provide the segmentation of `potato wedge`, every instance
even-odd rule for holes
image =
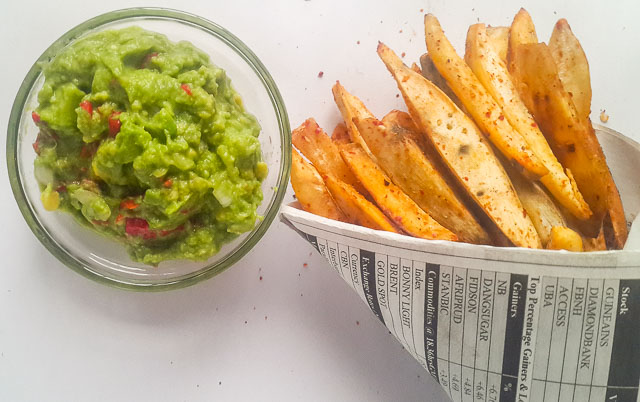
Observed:
[[[359,99],[351,94],[337,81],[332,88],[332,92],[334,97],[335,102],[346,124],[351,141],[360,145],[370,154],[366,144],[359,134],[353,122],[353,118],[356,117],[361,119],[375,117]]]
[[[570,96],[565,90],[558,75],[558,71],[550,50],[544,43],[518,45],[514,50],[513,74],[522,85],[518,87],[522,99],[544,133],[560,162],[568,169],[567,173],[573,175],[578,187],[594,214],[588,225],[581,225],[581,230],[587,237],[596,237],[603,221],[608,246],[618,249],[622,248],[628,235],[626,221],[620,196],[607,165],[606,160],[589,119],[580,118]]]
[[[336,144],[340,144],[349,143],[351,142],[346,125],[344,123],[340,123],[338,124],[337,124],[332,133],[331,137],[332,141]]]
[[[360,133],[376,157],[378,164],[391,180],[395,184],[411,198],[421,209],[425,211],[439,223],[457,235],[461,241],[479,244],[491,244],[490,237],[452,190],[440,173],[423,153],[411,136],[395,132],[388,126],[375,119],[355,120]],[[408,117],[412,126],[413,121]]]
[[[500,26],[496,27],[488,26],[486,28],[487,38],[490,45],[495,51],[499,57],[506,65],[507,61],[507,57],[509,41],[509,34],[510,30],[509,27]]]
[[[522,7],[515,16],[510,28],[509,39],[509,45],[507,57],[509,67],[511,62],[513,49],[517,46],[521,44],[534,43],[538,43],[538,38],[536,32],[535,26],[529,13]]]
[[[566,227],[557,226],[552,228],[551,233],[550,240],[547,246],[548,249],[557,250],[565,250],[577,252],[583,252],[583,245],[581,236],[574,231]]]
[[[591,110],[592,91],[591,87],[589,65],[585,54],[578,40],[573,33],[566,19],[560,19],[555,25],[548,45],[554,60],[558,69],[558,74],[564,88],[568,92],[572,99],[578,113],[581,118],[589,118]]]
[[[325,184],[339,208],[345,214],[347,221],[362,226],[377,230],[382,230],[396,233],[400,233],[396,228],[380,210],[380,209],[365,198],[351,186],[330,174],[323,175]]]
[[[500,107],[482,85],[471,69],[457,53],[446,37],[436,17],[428,13],[425,17],[425,28],[427,49],[432,60],[438,70],[446,80],[451,89],[458,97],[474,120],[497,149],[509,160],[518,164],[535,177],[541,177],[548,173],[548,169],[544,165],[536,156],[520,133],[515,130],[505,118]]]
[[[457,241],[457,236],[437,222],[391,181],[377,165],[358,144],[345,144],[340,147],[341,155],[356,176],[360,180],[384,213],[399,227],[411,236],[427,239],[435,239]]]
[[[420,67],[414,62],[413,64],[412,62],[411,69],[414,71],[420,74],[422,74],[422,71]]]
[[[504,165],[518,196],[524,208],[531,220],[539,236],[543,246],[547,246],[551,238],[551,231],[553,227],[564,226],[568,226],[560,210],[546,192],[534,182],[528,179],[514,168]]]
[[[591,215],[591,210],[578,190],[576,185],[569,176],[565,174],[564,169],[553,153],[547,141],[519,96],[518,91],[512,80],[505,64],[490,44],[484,23],[470,26],[467,34],[465,60],[482,84],[502,109],[505,117],[515,130],[521,134],[536,156],[550,172],[540,179],[545,186],[559,203],[570,211],[572,215],[580,219],[588,219]]]
[[[448,85],[446,81],[437,69],[430,57],[428,53],[424,53],[420,58],[422,69],[421,75],[432,82],[434,84],[442,91],[463,111],[467,113],[462,103]]]
[[[480,225],[483,230],[487,232],[490,240],[490,244],[497,246],[510,246],[511,242],[506,237],[495,225],[482,209],[467,193],[467,192],[444,162],[438,152],[433,145],[420,130],[415,124],[409,113],[397,110],[393,110],[383,117],[382,123],[395,134],[412,139],[419,147],[422,152],[458,198]]]
[[[315,168],[309,163],[305,161],[295,149],[292,150],[291,183],[296,197],[305,211],[334,220],[346,221],[346,216],[340,211],[326,187],[321,177]]]
[[[413,120],[427,138],[435,147],[446,164],[469,195],[482,209],[511,242],[517,246],[533,248],[540,248],[541,244],[538,234],[523,208],[506,173],[477,127],[448,97],[431,82],[403,65],[399,57],[383,44],[379,43],[378,54],[394,77],[406,103]]]
[[[292,132],[292,143],[314,166],[322,176],[329,174],[346,183],[353,187],[362,194],[366,195],[366,191],[343,161],[340,155],[337,147],[318,125],[313,118],[309,118],[301,125]]]

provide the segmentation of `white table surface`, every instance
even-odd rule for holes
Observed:
[[[82,277],[63,266],[42,247],[27,227],[11,195],[4,158],[0,166],[0,256],[0,401],[86,401],[337,400],[446,401],[446,397],[434,381],[371,314],[366,306],[307,243],[284,225],[276,221],[259,245],[232,269],[211,280],[183,290],[152,294],[134,293],[104,287]],[[478,20],[495,25],[508,25],[519,7],[508,1],[489,1],[479,4],[439,0],[375,4],[342,1],[161,1],[138,1],[136,5],[176,7],[218,22],[239,36],[261,58],[279,85],[294,127],[311,115],[329,131],[340,119],[329,89],[337,78],[381,116],[392,108],[403,108],[394,82],[374,53],[378,39],[399,52],[406,52],[406,62],[416,61],[425,50],[421,9],[435,13],[457,48],[461,50],[468,25]],[[607,125],[638,140],[640,41],[640,8],[636,1],[593,1],[524,1],[536,23],[541,40],[547,40],[556,19],[566,17],[581,40],[591,64],[594,122],[602,108],[611,116]],[[20,0],[0,2],[0,105],[1,137],[4,142],[10,108],[23,76],[45,48],[56,38],[84,20],[110,10],[133,6],[127,1],[92,2],[82,1],[49,2]]]

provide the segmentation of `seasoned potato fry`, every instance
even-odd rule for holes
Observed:
[[[341,155],[356,176],[360,180],[384,213],[399,227],[412,236],[428,239],[436,239],[457,241],[457,236],[434,220],[431,216],[422,209],[386,176],[383,172],[358,144],[346,144],[341,146]]]
[[[513,167],[505,166],[505,167],[518,196],[524,208],[531,220],[541,240],[543,247],[549,243],[551,234],[551,228],[558,226],[567,226],[562,213],[549,196],[543,189],[534,182],[530,181]]]
[[[507,61],[507,57],[509,41],[509,34],[510,30],[509,27],[500,26],[496,27],[488,26],[486,27],[487,39],[490,45],[495,51],[499,57],[506,65]]]
[[[611,247],[618,249],[622,248],[628,235],[623,206],[616,186],[606,163],[605,158],[590,121],[579,116],[569,94],[565,91],[559,78],[556,65],[549,49],[544,43],[519,45],[514,49],[513,74],[521,84],[518,88],[523,100],[547,138],[556,156],[574,177],[578,187],[594,214],[589,226],[581,225],[582,232],[589,237],[595,237],[603,221],[607,244]]]
[[[379,43],[378,54],[394,77],[403,96],[413,120],[422,132],[435,147],[440,155],[469,195],[483,210],[513,244],[523,247],[540,248],[541,244],[538,234],[523,208],[506,173],[474,123],[441,91],[431,82],[402,64],[398,56],[383,44]]]
[[[351,140],[348,133],[346,125],[344,123],[341,123],[337,124],[332,133],[331,137],[332,141],[336,144],[350,143],[352,141]]]
[[[422,71],[420,67],[414,62],[411,66],[411,69],[419,74],[422,74]]]
[[[510,64],[512,60],[512,54],[514,48],[521,44],[534,43],[538,43],[538,38],[536,33],[535,26],[529,13],[522,7],[515,16],[510,29],[508,54],[507,56],[509,69],[511,70]]]
[[[550,240],[547,246],[548,249],[559,250],[561,249],[570,251],[581,252],[583,251],[583,245],[581,236],[574,231],[566,227],[558,226],[552,228],[551,233]]]
[[[428,53],[424,53],[420,58],[422,69],[421,75],[430,81],[434,84],[452,100],[463,112],[467,113],[462,103],[448,85],[446,81],[437,69],[430,57]]]
[[[455,194],[438,171],[414,141],[411,135],[395,132],[388,126],[375,119],[356,120],[356,124],[360,133],[376,157],[378,164],[398,187],[403,191],[421,208],[429,214],[439,223],[456,234],[461,241],[480,244],[491,244],[489,236]],[[409,118],[412,126],[414,122]]]
[[[495,146],[506,158],[515,162],[535,177],[542,177],[549,171],[533,152],[521,134],[516,131],[505,118],[500,107],[482,85],[471,69],[457,53],[446,37],[437,19],[432,14],[426,14],[425,21],[426,44],[429,54],[435,65],[453,91],[457,95],[480,128]]]
[[[492,244],[496,246],[508,246],[513,245],[507,238],[485,213],[481,207],[469,196],[464,188],[446,165],[432,143],[420,131],[409,114],[403,111],[393,110],[383,117],[382,123],[395,134],[411,138],[420,148],[427,158],[433,165],[436,170],[445,180],[448,185],[458,197],[462,203],[471,213],[483,229],[488,235]]]
[[[380,209],[366,199],[351,186],[330,174],[322,176],[327,188],[341,211],[345,214],[347,221],[355,224],[373,229],[399,233],[395,227],[389,220],[380,210]]]
[[[581,118],[590,118],[592,93],[590,78],[589,65],[585,54],[578,40],[573,33],[566,19],[561,19],[556,23],[549,42],[549,48],[556,64],[558,69],[558,74],[564,88],[568,92],[572,99],[578,113]]]
[[[314,119],[310,118],[292,132],[292,143],[314,166],[322,176],[330,174],[353,187],[362,194],[366,195],[366,191],[353,174],[345,164],[340,155],[337,147],[318,125]]]
[[[332,88],[332,90],[335,102],[346,124],[351,141],[360,145],[370,154],[367,146],[360,136],[353,122],[354,116],[361,119],[375,117],[359,99],[352,95],[337,81]]]
[[[334,220],[346,221],[346,216],[339,210],[332,197],[328,191],[321,177],[315,168],[303,159],[295,149],[292,149],[291,184],[298,200],[304,210]]]
[[[506,66],[489,43],[484,24],[475,24],[470,27],[467,34],[465,60],[483,85],[502,109],[504,115],[513,128],[521,134],[534,153],[550,172],[544,176],[540,180],[556,199],[575,216],[580,219],[588,219],[591,215],[591,210],[578,190],[576,184],[565,173],[563,168],[554,155],[547,141],[519,96],[517,89],[511,78]]]

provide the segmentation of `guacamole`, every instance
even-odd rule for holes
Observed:
[[[45,82],[38,95],[39,104],[32,116],[40,131],[33,146],[36,153],[35,174],[42,190],[41,197],[45,209],[69,212],[81,222],[101,233],[124,243],[133,260],[152,265],[171,259],[205,260],[216,253],[222,245],[242,233],[252,230],[258,218],[257,209],[263,198],[261,183],[267,172],[258,138],[260,127],[256,119],[244,109],[242,101],[224,71],[211,63],[207,55],[187,42],[172,43],[163,35],[134,27],[96,33],[79,40],[64,50],[44,67]]]

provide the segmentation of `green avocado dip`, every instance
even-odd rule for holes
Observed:
[[[221,245],[254,228],[258,216],[257,209],[263,198],[261,183],[267,173],[258,138],[260,127],[256,119],[244,109],[242,101],[223,70],[211,64],[207,55],[187,42],[172,43],[165,36],[136,27],[100,32],[79,40],[61,52],[44,67],[45,82],[38,95],[39,104],[32,116],[40,131],[33,146],[36,153],[35,174],[42,189],[41,198],[46,210],[60,210],[73,214],[79,221],[104,235],[124,243],[133,260],[151,265],[174,259],[204,260],[217,253]]]

